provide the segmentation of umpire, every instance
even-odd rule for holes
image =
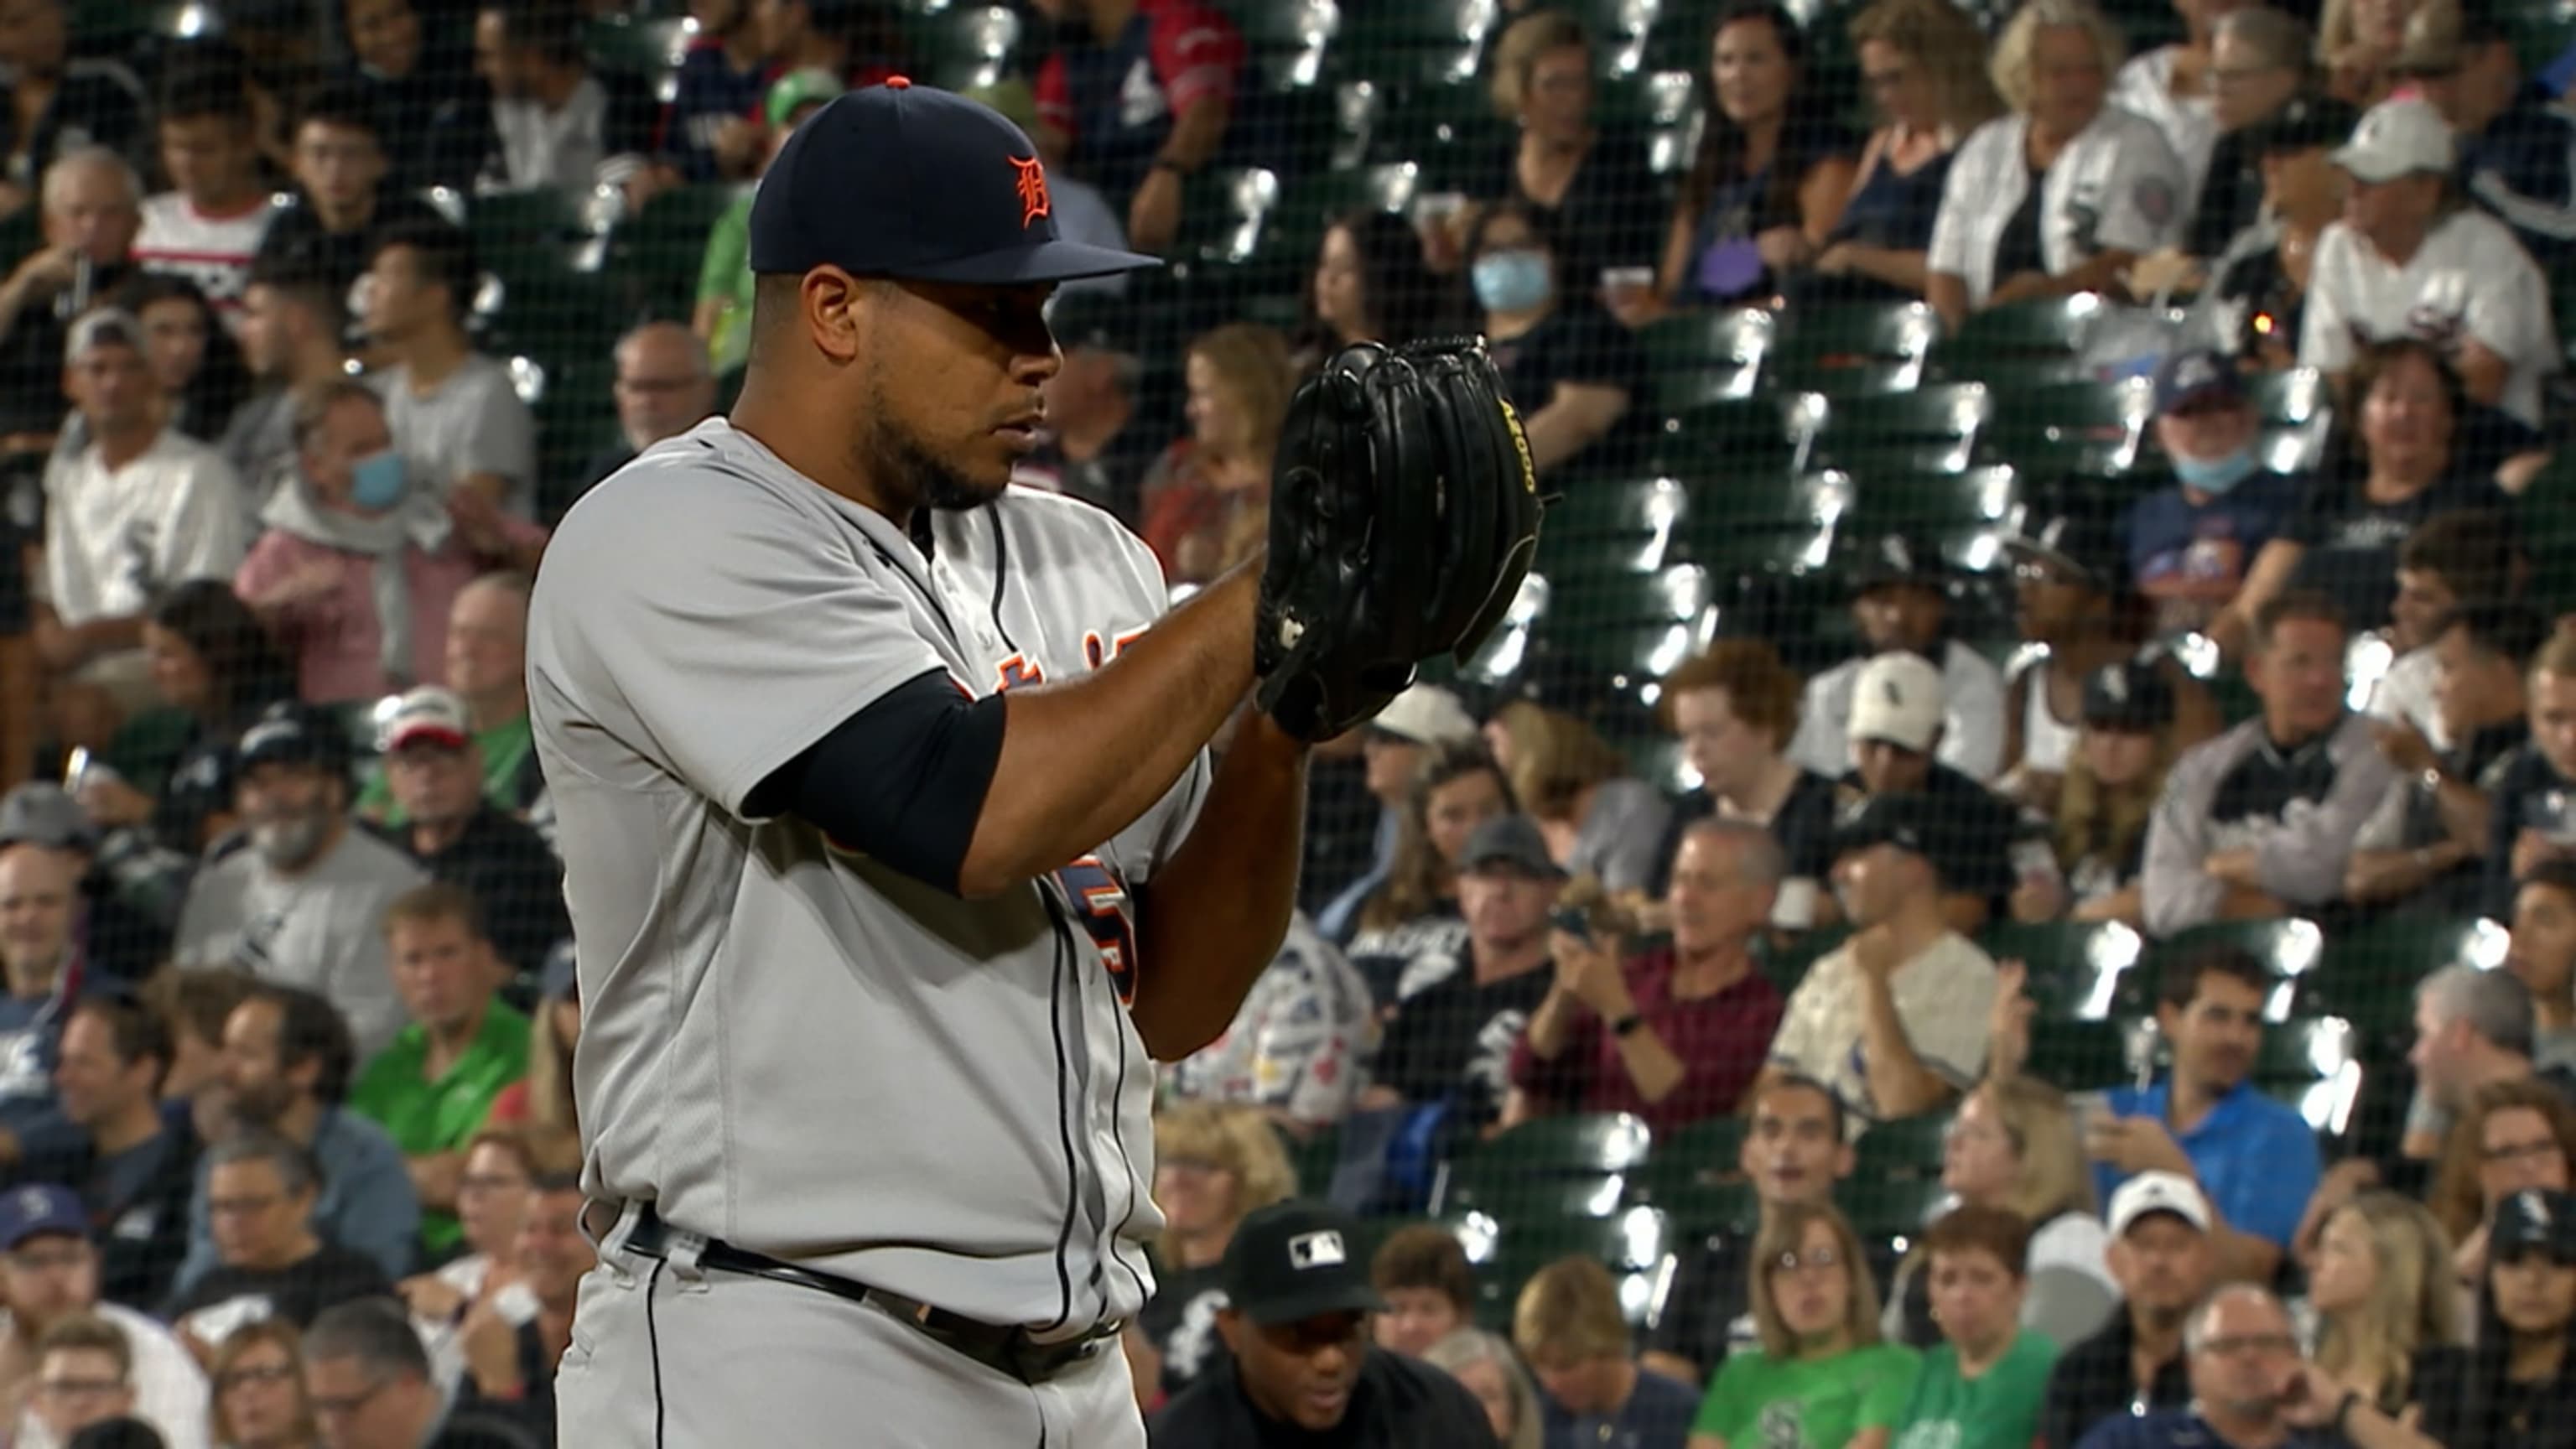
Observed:
[[[1287,1442],[1322,1449],[1490,1449],[1498,1443],[1479,1401],[1445,1372],[1374,1346],[1370,1336],[1370,1314],[1384,1308],[1369,1282],[1356,1223],[1331,1208],[1294,1199],[1256,1212],[1236,1228],[1222,1263],[1229,1305],[1218,1314],[1218,1327],[1231,1355],[1167,1406],[1149,1426],[1153,1449],[1258,1449]]]

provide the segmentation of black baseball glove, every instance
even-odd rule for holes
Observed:
[[[1535,552],[1541,505],[1527,440],[1480,338],[1429,340],[1395,350],[1364,343],[1340,350],[1292,398],[1277,451],[1256,636],[1257,701],[1287,732],[1307,740],[1327,739],[1367,720],[1412,682],[1417,664],[1444,653],[1467,660],[1509,608]]]

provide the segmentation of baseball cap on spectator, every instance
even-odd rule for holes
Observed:
[[[2139,1220],[2154,1213],[2166,1213],[2177,1217],[2204,1234],[2212,1227],[2210,1208],[2200,1188],[2186,1176],[2168,1171],[2148,1171],[2131,1177],[2114,1191],[2106,1218],[2110,1236],[2120,1237]]]
[[[101,345],[121,346],[140,352],[144,350],[144,332],[138,319],[131,313],[119,308],[100,307],[84,313],[68,329],[63,360],[66,365],[76,364],[92,350]]]
[[[2360,108],[2331,95],[2303,92],[2294,96],[2269,118],[2251,128],[2253,149],[2260,154],[2339,148],[2350,141],[2362,115]]]
[[[0,847],[29,842],[55,849],[91,850],[96,844],[97,830],[68,791],[48,782],[34,781],[19,785],[0,798]]]
[[[1459,858],[1460,870],[1470,872],[1497,865],[1509,866],[1535,878],[1557,878],[1566,874],[1550,855],[1543,835],[1536,823],[1524,815],[1511,815],[1490,820],[1476,827],[1469,835]]]
[[[2169,725],[2176,709],[2171,685],[2153,664],[2132,660],[2106,665],[2087,676],[2083,684],[2081,719],[2086,726],[2145,734]]]
[[[789,72],[772,83],[764,98],[764,113],[770,126],[783,128],[801,107],[827,103],[845,93],[848,87],[829,69],[810,67]]]
[[[1958,858],[1957,823],[1943,818],[1940,803],[1918,792],[1904,791],[1867,796],[1850,809],[1836,825],[1832,839],[1833,855],[1838,859],[1885,843],[1922,858],[1944,884],[1965,879],[1965,863]]]
[[[2364,113],[2349,142],[2332,154],[2333,163],[2364,183],[2377,184],[2424,173],[2448,175],[2456,166],[2456,147],[2451,127],[2427,100],[2410,97],[2382,102]]]
[[[1455,694],[1439,686],[1416,684],[1401,692],[1370,721],[1366,727],[1415,744],[1434,747],[1472,742],[1479,737],[1478,725]]]
[[[1903,532],[1892,532],[1874,539],[1852,566],[1853,585],[1857,593],[1866,594],[1881,587],[1911,585],[1939,590],[1946,583],[1947,573],[1938,552],[1923,541]]]
[[[56,1234],[87,1239],[91,1228],[79,1197],[66,1187],[50,1184],[32,1184],[11,1189],[0,1200],[0,1252],[11,1252],[33,1237]]]
[[[1158,258],[1061,239],[1042,163],[1027,136],[989,106],[900,76],[839,96],[810,117],[782,144],[755,195],[749,231],[749,258],[753,273],[800,275],[826,264],[863,276],[1008,287],[1158,267]]]
[[[291,700],[269,704],[242,737],[236,752],[240,768],[245,771],[262,764],[305,764],[345,774],[350,762],[350,748],[345,727],[336,713],[324,707]]]
[[[2245,399],[2244,385],[2233,364],[2213,349],[2196,348],[2177,351],[2167,356],[2156,371],[2154,383],[2154,409],[2160,417],[2209,403],[2233,404]]]
[[[378,749],[388,755],[414,744],[430,744],[452,749],[462,748],[471,738],[470,718],[464,702],[453,692],[438,686],[419,686],[405,693],[380,728]]]
[[[1229,1305],[1262,1327],[1289,1324],[1332,1314],[1380,1312],[1386,1306],[1371,1285],[1357,1221],[1318,1202],[1290,1199],[1252,1212],[1236,1227],[1223,1256],[1221,1274]]]
[[[2531,1189],[2512,1193],[2498,1202],[2490,1235],[2490,1260],[2501,1262],[2527,1251],[2541,1251],[2560,1264],[2576,1264],[2576,1196],[2560,1191]]]
[[[2113,522],[2098,509],[2071,507],[2055,512],[2031,511],[2015,521],[2017,532],[2001,540],[2003,551],[2017,563],[2033,563],[2073,576],[2092,589],[2107,592],[2116,587],[2120,574],[2122,555]]]
[[[1928,753],[1944,722],[1945,692],[1940,670],[1920,656],[1906,651],[1892,651],[1866,660],[1857,677],[1847,733],[1854,741],[1884,741],[1918,753]]]

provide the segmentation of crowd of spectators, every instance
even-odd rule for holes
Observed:
[[[2479,0],[2288,8],[2175,0],[2176,40],[2134,53],[2090,0],[2030,0],[1989,20],[1943,0],[1879,0],[1828,21],[1734,0],[1710,11],[1698,123],[1674,163],[1602,111],[1600,38],[1563,10],[1511,5],[1486,59],[1504,139],[1463,196],[1319,220],[1288,330],[1239,305],[1190,337],[1142,336],[1117,306],[1078,312],[1023,481],[1119,511],[1182,593],[1256,554],[1292,393],[1336,348],[1472,329],[1486,336],[1552,490],[1635,472],[1659,444],[1645,329],[1697,310],[1920,302],[1943,322],[2081,293],[2178,308],[2150,357],[2152,479],[2115,498],[2036,493],[1999,539],[2013,610],[2001,632],[1942,539],[1894,530],[1847,550],[1849,657],[1826,660],[1732,627],[1636,689],[1561,667],[1408,690],[1368,727],[1318,749],[1303,912],[1222,1039],[1161,1070],[1159,1295],[1122,1337],[1158,1445],[1249,1444],[1277,1419],[1323,1434],[1374,1416],[1435,1443],[1835,1449],[2563,1443],[2576,1285],[2576,636],[2545,609],[2519,518],[2550,477],[2560,354],[2547,278],[2576,240],[2575,125]],[[907,63],[895,9],[854,0],[696,0],[686,55],[664,76],[595,59],[572,0],[247,6],[237,25],[120,56],[76,53],[68,0],[0,0],[1,208],[25,252],[0,263],[0,527],[0,1355],[0,1438],[30,1446],[145,1442],[269,1449],[555,1444],[550,1384],[587,1267],[571,1074],[580,998],[524,685],[525,604],[552,516],[584,487],[712,413],[747,343],[749,188],[794,125]],[[2039,1014],[2085,963],[1989,954],[2001,927],[2106,925],[2162,942],[2214,923],[2303,918],[2336,935],[2486,914],[2509,928],[2503,958],[2408,979],[2413,1046],[2385,1127],[2327,1133],[2256,1080],[2289,983],[2271,960],[2224,943],[2164,955],[2137,1001],[2152,1045],[2070,1097],[2031,1071]],[[1200,0],[1029,0],[1022,73],[981,90],[1049,159],[1054,222],[1075,237],[1181,255],[1217,170],[1272,145],[1242,28]],[[686,315],[633,319],[613,348],[614,439],[568,477],[486,315],[487,271],[458,208],[543,189],[635,213],[676,188],[728,186]],[[1736,1229],[1674,1244],[1649,1293],[1590,1254],[1542,1265],[1502,1303],[1456,1222],[1375,1229],[1438,1204],[1445,1162],[1557,1116],[1626,1114],[1664,1150],[1716,1122],[1741,1132],[1704,1170],[1745,1194]],[[1934,1132],[1939,1193],[1901,1243],[1854,1228],[1872,1138]],[[2335,402],[2333,436],[2297,467],[2263,443],[2258,388],[2286,367],[2316,368]],[[1282,1253],[1322,1232],[1351,1240],[1332,1301],[1282,1290]],[[1826,50],[1855,58],[1871,115],[1835,91]]]

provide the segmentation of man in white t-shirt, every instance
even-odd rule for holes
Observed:
[[[2540,425],[2542,381],[2560,366],[2547,280],[2508,227],[2483,211],[2461,204],[2454,190],[2456,143],[2448,125],[2428,102],[2410,98],[2374,106],[2332,160],[2351,178],[2343,220],[2327,225],[2317,244],[2306,302],[2298,361],[2335,375],[2349,370],[2361,345],[2407,335],[2435,344],[2447,356],[2473,401],[2494,407],[2534,429]]]
[[[241,67],[209,57],[182,56],[165,76],[157,123],[160,158],[174,189],[146,198],[133,256],[145,270],[183,276],[203,291],[228,326],[238,328],[241,300],[250,267],[274,213],[272,195],[260,181],[255,127]]]
[[[55,684],[56,726],[66,744],[102,747],[119,718],[154,702],[140,637],[143,618],[158,593],[185,580],[231,578],[244,555],[244,521],[235,474],[215,450],[164,425],[163,395],[146,360],[141,325],[130,313],[98,308],[74,322],[65,353],[65,382],[86,427],[86,440],[53,456],[45,472],[46,526],[34,643]]]
[[[476,351],[462,323],[477,283],[470,243],[463,232],[441,220],[397,223],[378,234],[363,289],[365,330],[394,362],[380,377],[390,426],[411,478],[448,496],[471,495],[467,508],[497,508],[522,518],[533,517],[536,481],[534,421],[502,362]]]
[[[1850,1111],[1855,1136],[1869,1123],[1916,1116],[1946,1106],[1982,1074],[1997,974],[1991,958],[1947,925],[1941,902],[1945,879],[1960,869],[1960,833],[1929,796],[1904,793],[1870,796],[1837,832],[1834,886],[1854,935],[1813,967],[1790,998],[1765,1071],[1808,1076],[1830,1087]]]
[[[157,1428],[170,1449],[204,1449],[208,1442],[209,1387],[196,1362],[169,1330],[140,1312],[99,1298],[99,1258],[80,1199],[66,1187],[31,1184],[0,1194],[0,1286],[10,1307],[0,1311],[0,1399],[27,1401],[38,1366],[37,1343],[52,1324],[76,1314],[95,1314],[124,1332],[132,1360],[127,1382],[136,1396],[130,1413]],[[58,1449],[60,1442],[31,1409],[17,1414],[11,1442],[20,1449]]]

